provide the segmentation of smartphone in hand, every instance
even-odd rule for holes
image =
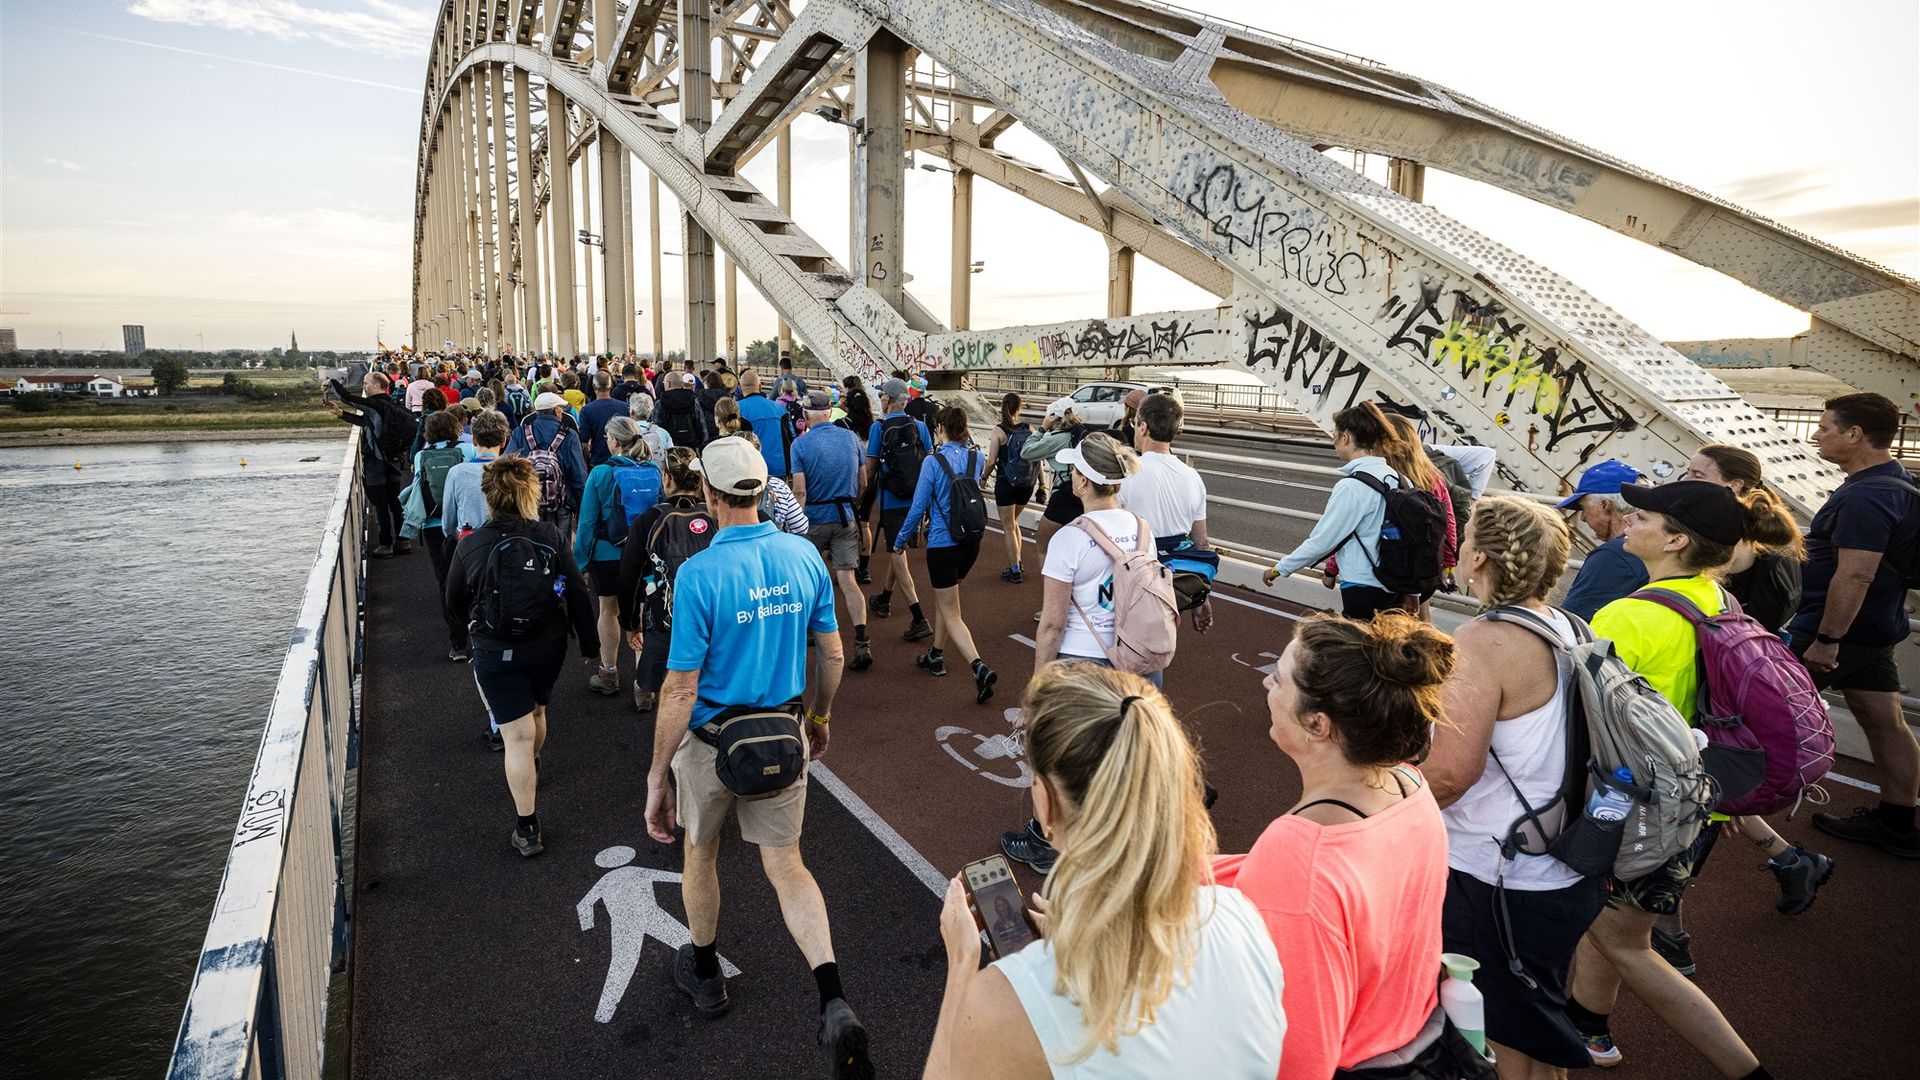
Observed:
[[[1020,890],[1007,859],[1002,855],[995,855],[966,865],[961,874],[977,921],[985,933],[989,953],[996,959],[1013,954],[1034,941],[1036,936],[1026,919]]]

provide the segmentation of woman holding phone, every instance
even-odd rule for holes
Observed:
[[[1043,1080],[1059,1069],[1083,1080],[1203,1075],[1211,1080],[1272,1080],[1279,1068],[1285,1023],[1280,1004],[1282,972],[1258,913],[1244,895],[1213,884],[1205,868],[1217,842],[1203,802],[1197,755],[1163,696],[1140,676],[1086,664],[1055,664],[1033,681],[1026,695],[1025,751],[1036,775],[1031,795],[1035,815],[1060,851],[1045,900],[1035,895],[1031,915],[1041,940],[980,970],[979,928],[959,876],[950,885],[940,922],[949,962],[946,988],[924,1076],[929,1080]]]

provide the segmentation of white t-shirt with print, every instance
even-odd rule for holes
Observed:
[[[1042,575],[1072,585],[1072,601],[1066,613],[1066,626],[1060,647],[1061,654],[1104,659],[1115,638],[1112,589],[1112,562],[1092,537],[1074,524],[1056,531],[1049,544]],[[1123,552],[1133,550],[1138,542],[1140,519],[1134,512],[1122,508],[1086,512],[1082,517],[1103,530]],[[1093,621],[1090,628],[1082,618],[1076,604]]]
[[[1206,491],[1204,482],[1197,471],[1168,452],[1150,452],[1140,455],[1140,469],[1122,483],[1119,498],[1120,505],[1147,519],[1154,538],[1186,535],[1194,522],[1206,520]]]

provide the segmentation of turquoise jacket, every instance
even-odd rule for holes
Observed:
[[[617,494],[613,471],[615,467],[646,467],[626,456],[614,455],[606,462],[594,467],[588,475],[582,496],[574,545],[574,556],[577,564],[583,568],[591,562],[618,562],[622,556],[622,548],[609,543],[600,537],[601,528],[619,511],[614,504]]]

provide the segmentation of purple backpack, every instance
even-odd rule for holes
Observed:
[[[1632,594],[1634,598],[1662,605],[1686,618],[1697,631],[1700,694],[1694,724],[1705,733],[1714,752],[1704,758],[1721,791],[1716,812],[1732,815],[1766,815],[1795,805],[1805,789],[1825,777],[1834,759],[1835,742],[1827,707],[1805,668],[1778,635],[1744,614],[1736,599],[1722,591],[1726,611],[1710,618],[1682,594],[1652,587]]]

